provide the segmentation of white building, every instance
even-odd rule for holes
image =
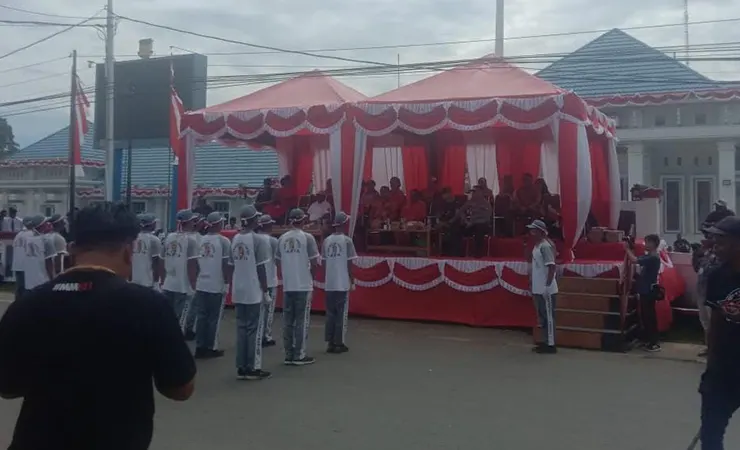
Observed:
[[[737,147],[740,142],[740,90],[733,90],[728,83],[711,80],[671,57],[618,30],[612,30],[543,70],[537,75],[561,87],[573,90],[618,121],[619,159],[623,196],[627,200],[629,188],[637,183],[662,188],[662,232],[669,243],[679,232],[691,241],[701,240],[700,225],[717,200],[725,200],[731,209],[739,209],[740,193],[737,188],[740,177]]]

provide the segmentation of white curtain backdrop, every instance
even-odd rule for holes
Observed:
[[[331,178],[330,171],[330,150],[328,146],[329,143],[324,140],[320,141],[313,139],[312,138],[311,145],[313,152],[313,185],[312,194],[314,194],[325,189],[327,180]],[[338,129],[336,133],[340,132]]]
[[[276,137],[276,152],[278,163],[278,174],[280,178],[291,173],[291,158],[293,146],[293,142],[292,137]]]
[[[615,139],[610,139],[609,142],[608,157],[609,175],[610,197],[611,201],[610,222],[611,229],[617,229],[621,208],[621,191],[620,174],[617,153],[617,144]]]
[[[467,168],[470,184],[475,186],[480,178],[486,178],[489,187],[496,196],[499,192],[499,183],[496,159],[496,147],[495,143],[486,143],[484,144],[467,144],[466,151]]]
[[[545,182],[551,194],[560,194],[560,180],[558,155],[556,142],[547,141],[542,143],[541,147],[540,168],[540,176]]]
[[[592,184],[593,186],[591,160],[587,131],[584,124],[579,124],[577,134],[577,158],[576,177],[578,200],[577,216],[579,225],[575,235],[580,236],[586,223],[591,206],[592,200]]]
[[[378,189],[383,186],[389,186],[390,178],[397,177],[400,179],[402,187],[405,186],[404,177],[404,168],[401,147],[374,147],[372,154],[373,158],[372,163],[372,178],[375,182]]]
[[[342,188],[343,184],[342,169],[342,127],[339,127],[330,134],[329,139],[328,162],[327,166],[329,176],[332,180],[333,195],[335,207],[339,210],[342,208]]]
[[[350,231],[349,235],[353,236],[357,220],[358,211],[362,187],[364,166],[367,151],[367,136],[366,132],[358,127],[355,131],[355,149],[354,158],[353,177],[352,179],[353,183],[351,203],[351,212],[350,227]],[[382,186],[378,182],[377,186]],[[373,153],[378,150],[374,149]],[[340,184],[335,185],[340,187]]]

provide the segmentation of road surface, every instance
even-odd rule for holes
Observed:
[[[697,429],[699,398],[695,391],[702,364],[616,354],[568,350],[552,356],[531,354],[527,337],[520,332],[388,321],[352,320],[348,337],[351,352],[344,355],[325,355],[321,338],[322,316],[313,316],[309,347],[318,360],[316,366],[283,367],[280,347],[266,350],[265,369],[273,371],[273,379],[260,382],[236,382],[233,364],[235,325],[232,311],[227,313],[220,340],[228,355],[220,360],[200,362],[195,396],[188,402],[179,404],[158,398],[153,450],[294,450],[518,450],[545,449],[552,450],[684,450]],[[7,446],[19,406],[19,401],[1,401],[0,406],[0,448]],[[740,419],[731,424],[727,448],[740,447]]]

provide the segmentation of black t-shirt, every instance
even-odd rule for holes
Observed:
[[[713,314],[721,314],[725,320],[713,320],[711,332],[713,339],[705,376],[715,380],[728,381],[740,391],[740,329],[740,273],[734,272],[729,266],[723,265],[714,269],[707,275],[706,304],[713,309]]]
[[[196,367],[174,314],[164,297],[153,290],[130,283],[110,272],[94,270],[70,271],[31,291],[25,298],[10,305],[0,323],[0,394],[24,397],[10,450],[76,449],[135,450],[148,448],[152,437],[154,408],[153,382],[161,389],[181,387],[194,378]]]
[[[637,293],[643,295],[650,294],[652,285],[656,284],[660,270],[661,262],[660,257],[655,254],[646,254],[637,258],[637,263],[641,268],[636,285]]]

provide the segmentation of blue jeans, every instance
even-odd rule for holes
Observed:
[[[170,305],[172,307],[176,317],[182,326],[184,318],[183,316],[186,311],[187,303],[188,305],[189,296],[188,294],[164,290],[162,291],[163,295],[167,298]]]
[[[197,291],[193,301],[194,305],[197,305],[196,347],[199,349],[216,349],[217,337],[223,310],[223,294]]]
[[[259,302],[258,304],[235,304],[237,329],[236,358],[236,363],[237,369],[245,370],[249,371],[254,370],[261,370],[262,364],[262,331],[264,304]]]
[[[270,297],[271,301],[266,305],[265,310],[263,328],[263,340],[267,341],[271,341],[273,338],[272,333],[272,329],[274,318],[275,306],[276,302],[277,288],[268,288],[268,293]]]
[[[325,334],[325,341],[330,345],[344,345],[346,332],[346,324],[348,309],[348,291],[326,291],[325,295],[326,309]]]
[[[306,357],[306,349],[310,320],[310,314],[311,310],[310,305],[311,292],[290,292],[284,292],[283,313],[283,338],[286,361],[299,360]]]
[[[184,320],[183,325],[183,331],[187,333],[189,331],[194,332],[196,327],[198,306],[197,303],[197,299],[195,295],[189,296],[189,300],[186,307]]]

